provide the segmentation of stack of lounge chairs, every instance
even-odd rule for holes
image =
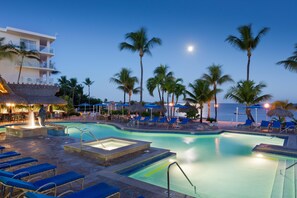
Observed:
[[[102,182],[90,187],[83,189],[84,180],[85,176],[76,172],[72,171],[56,175],[56,166],[48,163],[36,164],[39,160],[29,157],[25,157],[23,158],[11,159],[7,161],[0,162],[0,183],[2,187],[0,194],[0,197],[6,198],[11,197],[25,197],[32,198],[53,197],[44,194],[52,193],[55,198],[57,195],[57,188],[61,186],[68,185],[72,185],[72,183],[79,182],[82,190],[77,192],[69,191],[65,191],[72,193],[65,196],[63,192],[62,195],[68,198],[77,197],[81,198],[86,197],[91,198],[114,197],[119,197],[120,195],[119,188],[112,186]],[[12,151],[9,152],[5,152],[0,154],[0,160],[10,158],[14,158],[22,154]],[[47,177],[32,182],[34,175],[39,174],[43,174],[47,173]],[[0,150],[2,151],[6,148],[0,146]],[[17,168],[22,165],[26,167]],[[12,168],[15,170],[8,170]]]

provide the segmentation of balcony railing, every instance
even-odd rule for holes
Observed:
[[[54,54],[54,50],[51,48],[43,45],[39,45],[39,49],[37,46],[38,45],[26,45],[26,50],[29,51],[31,50],[36,51],[43,53],[45,53]],[[6,44],[9,44],[18,49],[20,48],[20,44],[15,43],[11,42],[10,42]]]
[[[52,78],[47,78],[49,79],[44,78],[30,77],[22,77],[22,83],[29,84],[42,84],[53,85],[54,83],[54,79]]]
[[[24,62],[23,65],[25,67],[31,67],[43,69],[47,69],[56,70],[53,63],[51,63],[47,64],[46,62],[38,63],[28,62]]]

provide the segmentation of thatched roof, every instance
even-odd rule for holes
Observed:
[[[59,90],[60,89],[56,86],[51,85],[23,84],[7,84],[5,80],[0,76],[0,104],[8,103],[25,104],[67,104],[67,102],[60,98],[55,96],[55,95]]]
[[[294,116],[292,112],[288,110],[281,108],[278,107],[274,109],[268,111],[267,114],[270,117],[274,116],[281,117],[288,117],[293,118]]]
[[[55,96],[55,94],[59,91],[59,87],[51,85],[47,85],[29,84],[8,84],[8,85],[15,94],[23,98],[27,101],[28,104],[66,104],[68,103],[64,100],[60,98]]]
[[[23,104],[27,104],[27,101],[23,98],[15,94],[7,84],[5,80],[0,76],[0,104],[3,103],[14,103]]]

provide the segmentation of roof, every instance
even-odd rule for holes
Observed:
[[[60,98],[55,96],[55,94],[59,91],[59,87],[51,85],[47,85],[27,84],[12,84],[6,83],[6,82],[0,75],[0,104],[7,103],[28,104],[66,104],[68,103],[64,100]]]

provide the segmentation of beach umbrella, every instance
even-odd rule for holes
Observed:
[[[153,103],[149,103],[151,104],[145,104],[144,106],[145,108],[150,109],[150,116],[152,120],[152,113],[153,109],[161,109],[161,106]]]
[[[186,103],[184,106],[186,108],[180,108],[179,111],[180,112],[188,113],[187,112],[192,110],[194,111],[197,111],[196,107],[189,104],[191,103],[187,102]]]
[[[102,107],[106,107],[107,105],[103,103],[98,103],[94,105],[97,107],[95,108],[99,107],[99,115],[101,115],[101,109]]]
[[[288,110],[278,107],[274,109],[268,111],[267,114],[270,117],[274,116],[281,117],[286,117],[293,118],[294,116],[292,112]]]
[[[88,103],[84,103],[77,105],[80,107],[84,107],[84,112],[86,112],[86,107],[91,105]]]

